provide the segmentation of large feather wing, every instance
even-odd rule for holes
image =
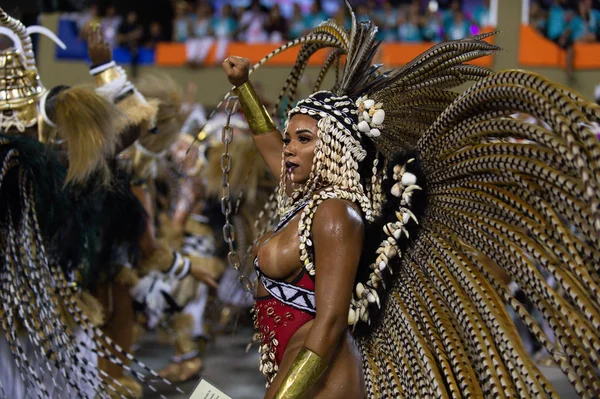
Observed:
[[[519,71],[505,71],[482,79],[452,103],[426,132],[416,147],[426,185],[427,204],[420,222],[420,231],[394,271],[393,284],[384,302],[379,321],[368,335],[360,339],[368,391],[371,397],[558,397],[551,385],[530,359],[521,342],[506,307],[512,308],[548,352],[582,398],[600,397],[598,369],[600,350],[600,276],[600,210],[600,146],[593,130],[593,123],[599,121],[600,107],[536,75]],[[553,330],[554,338],[549,337],[507,286],[508,280],[517,285]],[[523,112],[543,121],[542,127],[509,117],[516,112]],[[557,284],[549,285],[547,277],[552,277]],[[525,141],[512,143],[509,138]]]

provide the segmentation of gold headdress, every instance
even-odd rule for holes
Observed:
[[[11,17],[0,8],[0,34],[8,37],[13,41],[13,46],[0,52],[0,130],[7,131],[11,128],[15,128],[22,133],[26,128],[34,125],[37,120],[37,104],[46,91],[40,79],[35,62],[30,34],[35,33],[41,33],[49,37],[64,49],[64,44],[51,32],[45,28],[37,26],[27,28],[19,21]]]

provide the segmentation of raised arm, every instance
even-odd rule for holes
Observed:
[[[316,272],[315,283],[316,317],[306,337],[304,344],[274,396],[275,399],[303,398],[319,380],[332,360],[333,355],[348,327],[348,314],[352,292],[362,249],[364,234],[364,224],[358,211],[348,202],[337,199],[330,199],[318,206],[314,219],[312,234],[314,243]]]
[[[281,176],[282,149],[283,145],[282,136],[261,101],[249,80],[249,70],[250,64],[247,58],[232,56],[224,60],[223,67],[230,83],[236,87],[235,94],[239,97],[242,108],[251,130],[253,134],[253,140],[259,152],[271,171],[274,177],[279,180]]]

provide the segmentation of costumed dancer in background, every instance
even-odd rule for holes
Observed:
[[[145,211],[144,217],[138,219],[145,225],[136,247],[139,251],[139,263],[131,264],[131,255],[120,259],[116,258],[123,253],[118,246],[114,247],[117,257],[111,261],[121,266],[115,281],[109,282],[103,295],[107,304],[119,302],[119,307],[112,306],[110,323],[105,326],[105,331],[124,348],[129,351],[133,342],[134,315],[131,295],[136,302],[143,306],[149,328],[154,328],[167,314],[181,310],[182,306],[176,294],[184,289],[187,280],[199,279],[216,288],[214,280],[200,265],[192,264],[188,258],[173,250],[167,240],[158,238],[157,229],[155,179],[169,147],[175,142],[181,128],[181,97],[179,87],[166,76],[148,76],[138,81],[135,88],[128,80],[125,71],[112,62],[95,62],[91,71],[99,85],[98,92],[118,105],[126,113],[138,119],[139,139],[120,154],[118,169],[126,175],[130,186],[122,188],[133,193]],[[110,47],[97,30],[92,32],[90,47],[96,49],[98,54],[110,52]],[[134,390],[135,381],[124,375],[122,370],[105,364],[106,370],[110,375],[131,386],[130,390],[141,394],[141,389]],[[117,229],[121,222],[114,219],[113,228]],[[135,205],[131,204],[129,210],[134,211]]]
[[[207,340],[215,330],[215,326],[206,327],[205,313],[208,306],[221,308],[220,330],[232,317],[232,313],[240,309],[247,309],[251,304],[251,296],[240,288],[235,271],[225,270],[227,249],[223,239],[221,227],[224,221],[220,203],[222,179],[221,160],[223,145],[220,140],[221,131],[227,120],[224,113],[212,119],[198,135],[199,140],[195,141],[193,136],[183,133],[173,151],[173,173],[179,174],[179,185],[173,200],[171,221],[173,242],[180,242],[181,252],[193,262],[202,265],[215,279],[219,279],[218,301],[210,300],[206,284],[195,284],[196,295],[184,308],[182,312],[171,317],[171,325],[176,334],[175,346],[176,352],[171,362],[160,375],[174,382],[182,382],[191,378],[202,368],[200,357]],[[230,123],[234,135],[239,138],[229,149],[234,161],[232,165],[232,196],[240,200],[237,213],[232,217],[236,232],[236,236],[240,238],[238,248],[248,248],[256,237],[253,217],[263,206],[274,185],[267,175],[266,167],[260,158],[248,134],[248,126],[240,114],[233,114]],[[250,264],[247,259],[242,259],[243,263]]]
[[[598,278],[600,223],[600,146],[589,126],[600,119],[600,107],[536,74],[519,71],[496,72],[463,63],[498,50],[482,40],[486,35],[438,44],[400,69],[383,72],[372,61],[378,47],[375,27],[369,22],[358,23],[353,13],[349,32],[330,21],[268,55],[263,62],[294,45],[302,45],[296,64],[282,92],[294,104],[296,86],[310,56],[321,47],[333,47],[312,95],[293,105],[282,133],[277,129],[248,81],[249,62],[232,56],[223,64],[255,135],[255,143],[272,172],[281,179],[278,197],[279,224],[259,241],[254,252],[259,283],[254,313],[261,340],[261,367],[268,380],[267,398],[524,397],[558,397],[552,386],[528,356],[505,306],[513,308],[563,371],[579,395],[588,399],[600,395],[598,368],[600,356],[600,282]],[[496,267],[506,273],[553,328],[554,341],[550,339],[497,275]],[[325,72],[331,65],[341,65],[332,90],[318,91]],[[550,125],[550,130],[509,117],[516,112],[528,113]],[[478,81],[461,95],[447,90],[468,80]],[[557,282],[555,289],[546,284],[544,273],[552,274]],[[497,142],[510,137],[526,138],[526,143]],[[490,262],[478,260],[483,254]]]
[[[13,45],[1,52],[0,109],[2,176],[0,182],[2,263],[0,267],[1,323],[0,352],[2,367],[0,371],[0,397],[15,398],[37,396],[50,398],[72,396],[85,398],[108,397],[121,385],[98,370],[96,358],[107,358],[123,366],[121,360],[112,354],[112,350],[120,351],[97,327],[102,321],[100,306],[83,290],[95,266],[97,229],[89,224],[89,193],[109,190],[111,184],[110,161],[119,150],[127,145],[128,135],[124,134],[125,118],[113,104],[89,89],[61,86],[48,91],[40,81],[29,35],[36,32],[44,33],[60,43],[52,33],[41,27],[27,28],[0,9],[0,33],[9,37]]]
[[[205,148],[194,146],[186,157],[187,150],[192,143],[194,137],[186,133],[181,133],[177,142],[171,149],[171,163],[168,173],[164,178],[169,179],[171,184],[165,183],[170,189],[168,204],[162,216],[162,233],[168,237],[170,243],[193,263],[202,266],[214,280],[219,280],[224,267],[223,260],[215,254],[217,243],[207,219],[202,213],[204,195],[204,187],[202,175],[205,165],[204,152]],[[188,278],[177,290],[175,294],[178,303],[182,304],[182,310],[170,316],[168,320],[169,339],[174,345],[175,353],[170,362],[159,374],[173,382],[183,382],[198,376],[203,367],[202,354],[208,335],[206,330],[204,316],[209,296],[209,288],[206,284]]]
[[[98,252],[95,260],[97,273],[93,277],[95,282],[92,289],[96,298],[101,302],[105,317],[102,327],[103,332],[128,353],[131,349],[134,310],[129,290],[138,280],[135,270],[141,256],[141,248],[149,217],[133,190],[131,173],[120,166],[115,158],[109,163],[114,179],[110,188],[102,191],[91,189],[87,196],[94,196],[95,206],[92,211],[95,224],[99,226],[98,237]],[[119,127],[129,132],[127,142],[119,150],[119,154],[127,151],[141,137],[145,137],[157,130],[156,121],[159,105],[157,100],[147,99],[138,91],[128,79],[125,71],[112,60],[112,49],[103,39],[97,26],[88,31],[88,52],[92,63],[91,74],[97,85],[96,92],[116,107],[124,117],[124,126]],[[120,367],[105,359],[99,359],[99,367],[122,386],[113,395],[137,398],[142,397],[143,387]],[[117,351],[112,353],[127,365],[131,364],[128,358]]]
[[[242,270],[252,271],[252,264],[247,253],[258,234],[255,220],[276,184],[269,175],[266,166],[259,156],[252,142],[248,124],[240,111],[231,115],[230,122],[236,142],[228,145],[232,160],[232,167],[229,173],[231,199],[234,203],[233,227],[236,234],[236,249],[241,257]],[[210,215],[211,225],[219,241],[219,256],[225,259],[228,250],[222,235],[222,226],[225,220],[221,207],[222,176],[221,155],[225,148],[220,136],[228,118],[224,108],[207,122],[200,134],[211,138],[211,143],[206,152],[207,163],[204,174],[206,196],[204,213]],[[220,329],[224,329],[242,311],[252,306],[252,295],[239,284],[238,272],[228,266],[224,272],[218,289],[217,296],[221,306]]]

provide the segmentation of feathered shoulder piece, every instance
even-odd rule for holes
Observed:
[[[412,152],[404,152],[390,160],[383,188],[385,200],[380,217],[373,223],[349,317],[359,339],[369,397],[405,397],[427,392],[432,396],[469,394],[481,398],[501,392],[507,397],[556,397],[556,392],[528,355],[506,308],[512,309],[567,377],[581,397],[596,397],[600,392],[600,380],[597,373],[600,355],[599,251],[600,223],[600,150],[595,127],[600,120],[600,107],[539,76],[521,71],[504,71],[484,78],[454,101],[424,133]],[[514,295],[519,292],[543,318],[544,328]],[[515,112],[533,116],[540,122],[534,124],[511,117]],[[389,370],[411,370],[410,375],[390,374]]]

